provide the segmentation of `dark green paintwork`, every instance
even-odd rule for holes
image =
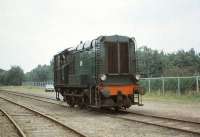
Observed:
[[[55,56],[62,56],[63,54],[68,55],[74,56],[75,60],[75,64],[74,69],[75,69],[74,74],[67,74],[67,67],[66,63],[62,65],[60,66],[62,67],[54,66],[55,69],[60,70],[60,71],[55,72],[55,75],[60,75],[61,79],[63,74],[65,73],[64,78],[64,83],[58,82],[58,76],[56,76],[55,81],[56,84],[64,84],[65,86],[72,87],[80,87],[84,86],[86,87],[94,85],[98,80],[100,74],[107,74],[107,79],[104,83],[107,84],[111,83],[114,84],[118,84],[133,83],[135,80],[136,69],[135,49],[135,45],[134,40],[128,37],[124,36],[121,36],[115,35],[113,36],[101,36],[94,40],[93,40],[91,45],[87,48],[83,48],[79,50],[73,50],[68,53],[63,52]],[[104,42],[125,42],[129,43],[129,61],[130,59],[129,66],[129,73],[127,74],[122,74],[108,75],[106,71],[106,59]],[[56,64],[56,60],[54,63]]]

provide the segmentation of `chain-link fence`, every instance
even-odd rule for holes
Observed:
[[[155,92],[160,93],[158,94],[163,94],[163,95],[167,93],[171,93],[179,95],[184,94],[192,94],[199,93],[199,88],[200,76],[194,76],[190,77],[166,77],[148,78],[141,78],[140,83],[140,84],[144,89],[145,91],[150,93]]]
[[[52,81],[38,82],[32,82],[28,81],[30,82],[23,82],[22,85],[26,86],[28,86],[26,85],[31,86],[44,87],[46,86],[44,85],[52,85],[55,83]]]
[[[199,89],[200,83],[200,76],[194,76],[190,77],[165,77],[147,78],[141,78],[140,80],[140,84],[146,92],[153,93],[158,93],[161,95],[163,95],[167,93],[171,93],[179,95],[184,94],[191,94],[200,93]],[[54,84],[53,81],[47,81],[43,82],[23,82],[23,85],[36,86],[41,87],[45,87],[45,85],[52,85]]]

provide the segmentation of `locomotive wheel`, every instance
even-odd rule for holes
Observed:
[[[64,99],[63,100],[67,102],[68,106],[70,102],[70,100],[69,102],[70,98],[71,97],[64,96]]]
[[[84,100],[84,106],[87,108],[88,107],[90,102],[89,103],[89,99],[87,95],[85,95],[83,96]]]
[[[87,108],[87,107],[89,104],[89,100],[86,95],[82,94],[82,96],[79,100],[79,104],[78,104],[80,108]]]
[[[118,107],[114,107],[115,112],[116,111],[119,111],[120,108]]]
[[[68,97],[67,99],[67,103],[68,103],[70,107],[74,107],[75,105],[75,98],[73,97]]]
[[[58,100],[60,100],[59,97],[59,91],[60,89],[59,88],[55,88],[56,96],[56,100],[60,101]]]
[[[81,109],[84,108],[85,108],[84,99],[82,96],[79,100],[78,105]]]

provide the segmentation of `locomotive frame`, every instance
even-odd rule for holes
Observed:
[[[111,36],[101,36],[95,39],[90,42],[81,43],[74,49],[66,49],[59,53],[54,56],[54,85],[56,93],[56,98],[59,99],[59,94],[61,94],[66,102],[72,107],[76,105],[83,107],[94,107],[99,108],[106,107],[118,109],[123,108],[127,108],[133,105],[142,105],[141,91],[138,82],[139,78],[136,72],[136,65],[135,42],[135,38],[131,38],[124,36],[115,35]]]

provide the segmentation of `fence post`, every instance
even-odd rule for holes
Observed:
[[[149,93],[151,92],[151,84],[150,79],[149,77],[148,81]]]
[[[165,92],[165,80],[163,76],[162,78],[162,93],[164,96]]]
[[[180,78],[178,76],[178,88],[177,92],[179,93],[176,94],[180,96]]]
[[[197,94],[199,91],[199,87],[198,76],[196,76],[196,86]]]

